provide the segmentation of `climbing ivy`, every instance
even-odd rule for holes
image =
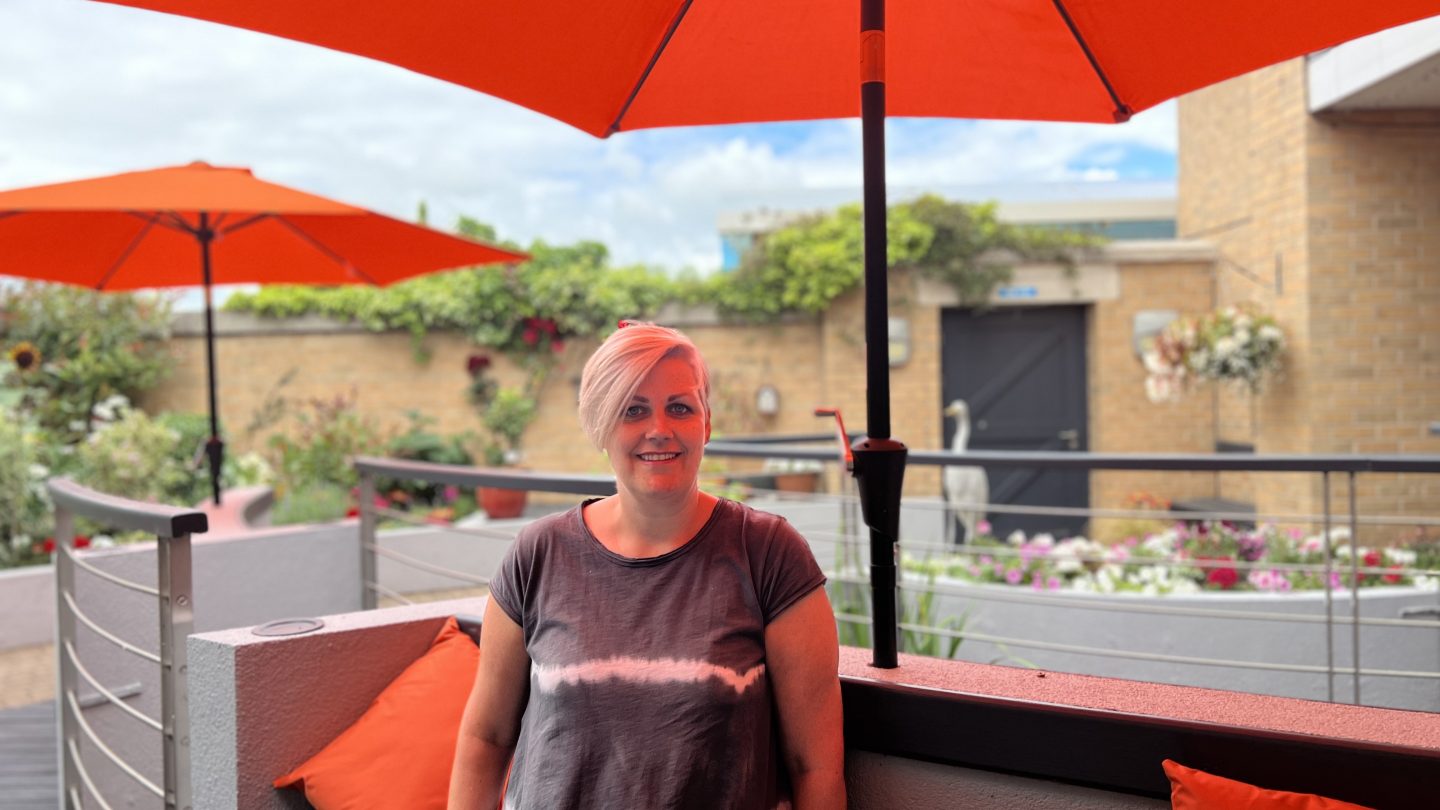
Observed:
[[[549,363],[554,350],[568,338],[604,336],[620,318],[651,318],[665,302],[712,303],[725,318],[765,322],[789,313],[818,313],[861,282],[863,271],[862,208],[850,204],[830,213],[808,217],[763,237],[735,272],[673,277],[657,269],[641,266],[612,267],[606,246],[592,240],[557,246],[538,240],[524,248],[531,260],[515,266],[491,265],[419,277],[387,288],[276,286],[231,296],[224,308],[277,318],[315,314],[362,324],[374,330],[406,330],[419,345],[430,330],[459,330],[479,344],[504,353],[536,372]],[[994,204],[969,205],[927,196],[890,207],[887,221],[889,266],[911,268],[951,284],[965,303],[983,303],[995,287],[1009,280],[1015,260],[1052,261],[1073,269],[1075,251],[1100,242],[1092,235],[1000,223]],[[495,242],[492,227],[462,216],[455,229],[463,235]]]
[[[1091,234],[1002,223],[997,217],[995,203],[964,204],[929,195],[890,207],[887,218],[888,267],[907,267],[952,285],[963,303],[982,306],[994,289],[1012,278],[1014,260],[1057,262],[1073,273],[1075,252],[1103,242]],[[834,298],[859,285],[863,275],[862,210],[857,204],[826,214],[807,218],[765,236],[746,256],[737,272],[717,279],[711,298],[723,313],[751,320],[765,320],[787,312],[822,312]]]

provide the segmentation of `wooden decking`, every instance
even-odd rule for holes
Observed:
[[[53,810],[59,806],[58,793],[55,705],[53,700],[26,706],[0,710],[0,805],[9,810]]]

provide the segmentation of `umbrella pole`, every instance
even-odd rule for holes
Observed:
[[[897,569],[896,565],[900,501],[907,451],[907,446],[891,437],[888,344],[887,213],[884,134],[885,118],[884,0],[861,0],[861,89],[864,190],[863,203],[867,421],[867,436],[853,445],[854,465],[863,516],[870,531],[873,647],[872,666],[890,669],[898,666]]]
[[[220,480],[225,446],[219,436],[215,350],[212,297],[212,277],[210,247],[215,233],[210,227],[207,213],[203,212],[199,214],[199,227],[196,234],[201,246],[205,308],[207,374],[210,435],[205,448],[209,464],[213,501],[216,506],[221,505],[221,493]]]

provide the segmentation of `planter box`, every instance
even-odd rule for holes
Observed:
[[[935,581],[948,592],[936,596],[934,625],[969,610],[968,632],[1060,645],[1173,656],[1322,667],[1327,664],[1326,625],[1264,619],[1146,613],[1145,609],[1180,607],[1227,612],[1262,612],[1303,617],[1325,617],[1325,595],[1320,591],[1277,594],[1251,592],[1156,596],[1070,592],[1038,592],[1025,587],[972,583],[941,578]],[[1321,700],[1327,700],[1327,675],[1323,672],[1298,672],[1228,667],[1183,662],[1137,660],[1058,649],[1042,649],[967,639],[959,646],[958,659],[1023,666],[1019,658],[1042,669]],[[1440,660],[1440,630],[1418,626],[1361,626],[1360,668],[1434,673]],[[1440,712],[1440,678],[1361,677],[1361,702],[1366,705]],[[1332,593],[1333,627],[1328,631],[1333,649],[1335,700],[1348,703],[1353,699],[1353,679],[1341,671],[1353,667],[1352,625],[1345,621],[1353,610],[1349,591]],[[1402,609],[1440,605],[1440,593],[1415,588],[1381,587],[1360,590],[1360,613],[1363,618],[1399,619]],[[1044,594],[1050,604],[1009,601],[1006,597]],[[903,583],[922,588],[924,578],[906,573]]]

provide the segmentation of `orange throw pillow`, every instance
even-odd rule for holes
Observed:
[[[317,810],[361,810],[365,808],[445,809],[450,775],[461,716],[476,674],[479,654],[475,643],[460,631],[454,617],[447,619],[428,652],[410,665],[381,692],[358,720],[298,768],[274,781],[275,788],[297,787]]]
[[[1371,810],[1362,806],[1317,795],[1263,789],[1246,783],[1221,777],[1186,767],[1166,758],[1162,764],[1172,788],[1172,810]]]

